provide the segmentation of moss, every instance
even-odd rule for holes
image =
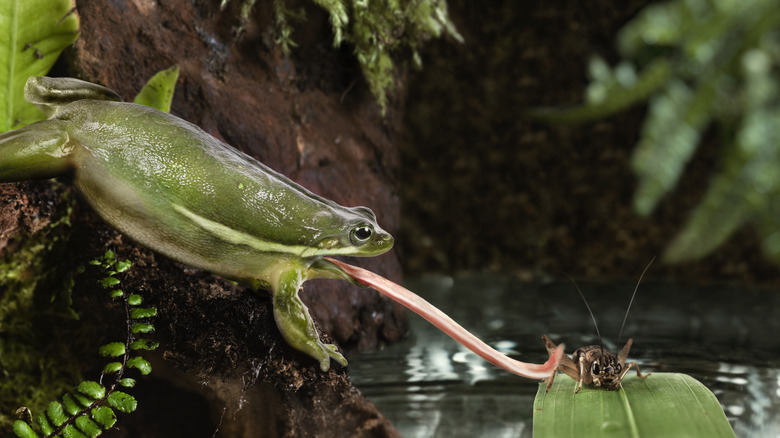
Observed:
[[[64,320],[72,319],[76,316],[69,306],[71,281],[69,276],[62,274],[60,260],[70,235],[70,216],[75,202],[67,192],[63,192],[59,209],[55,214],[50,225],[31,235],[17,237],[13,244],[17,248],[0,262],[0,379],[0,435],[10,430],[14,413],[22,400],[29,407],[39,409],[47,401],[54,398],[80,380],[80,372],[76,363],[58,341],[55,327]]]
[[[359,0],[313,0],[316,4],[328,12],[333,33],[333,46],[340,46],[344,41],[354,46],[354,53],[361,67],[364,76],[383,113],[387,105],[387,97],[395,83],[394,74],[395,64],[392,54],[405,51],[410,53],[415,67],[423,66],[418,51],[423,42],[433,37],[437,38],[447,34],[459,41],[464,41],[449,19],[446,0],[381,0],[377,1]],[[273,0],[274,16],[278,42],[286,53],[295,46],[291,21],[301,21],[304,17],[303,11],[289,8],[284,0]],[[244,0],[242,4],[242,18],[245,22],[256,0]],[[231,0],[222,0],[223,7]]]

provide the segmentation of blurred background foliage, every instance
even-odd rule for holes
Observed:
[[[751,224],[759,234],[763,251],[773,261],[780,262],[780,105],[778,98],[780,56],[780,9],[774,0],[677,0],[648,5],[621,29],[617,38],[618,53],[622,59],[613,67],[599,57],[591,58],[588,70],[589,84],[586,88],[584,105],[566,110],[542,110],[535,115],[554,122],[579,123],[611,115],[639,102],[647,101],[648,106],[632,161],[632,167],[639,180],[633,202],[635,210],[642,215],[650,215],[666,195],[673,190],[707,130],[716,129],[720,143],[717,164],[704,197],[691,213],[687,222],[665,250],[664,261],[681,262],[705,256],[725,241],[738,228]]]

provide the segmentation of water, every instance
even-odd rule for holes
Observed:
[[[642,371],[685,372],[705,384],[717,397],[738,437],[780,437],[780,290],[729,286],[687,286],[648,282],[641,285],[624,330],[621,348],[628,336],[635,339],[629,359],[638,361]],[[392,421],[404,437],[532,437],[532,405],[539,383],[501,371],[473,354],[417,316],[410,313],[412,337],[379,351],[350,356],[350,369],[354,383]],[[598,343],[590,316],[570,281],[526,284],[503,278],[473,275],[455,278],[433,277],[409,281],[408,286],[490,344],[522,361],[540,363],[548,358],[540,337],[547,333],[556,343],[565,341],[567,354],[579,346]],[[606,347],[613,350],[634,284],[626,283],[580,284],[596,316]]]

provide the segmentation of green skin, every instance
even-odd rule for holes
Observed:
[[[313,278],[353,279],[334,264],[322,258],[329,255],[374,256],[390,250],[394,239],[377,225],[373,211],[364,207],[344,207],[316,195],[250,157],[208,135],[198,127],[172,115],[147,107],[124,102],[112,91],[99,85],[68,78],[30,77],[25,88],[25,99],[42,109],[49,119],[0,135],[0,182],[50,178],[71,174],[76,187],[105,221],[141,244],[183,263],[253,287],[272,291],[274,315],[279,330],[288,344],[316,359],[324,372],[330,368],[330,358],[345,366],[347,362],[334,345],[322,343],[311,316],[298,296],[302,283]]]

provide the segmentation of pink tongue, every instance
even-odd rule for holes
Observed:
[[[398,302],[419,315],[469,349],[496,366],[517,375],[533,379],[545,379],[555,372],[557,365],[563,354],[563,345],[559,345],[545,364],[529,364],[512,359],[494,349],[469,332],[437,308],[407,289],[367,270],[327,257],[325,259],[337,265],[360,283],[370,287]]]

